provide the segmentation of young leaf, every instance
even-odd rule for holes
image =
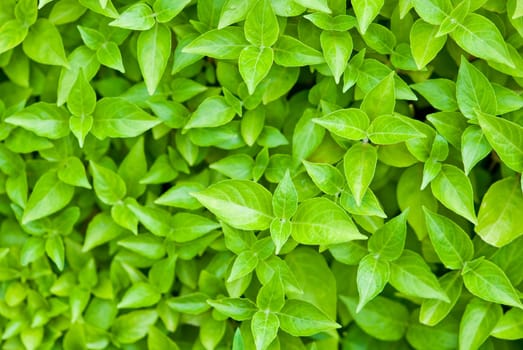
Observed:
[[[495,91],[487,78],[475,67],[462,57],[457,79],[456,86],[457,102],[462,113],[469,119],[474,119],[478,116],[478,112],[483,112],[489,114],[495,114],[497,107]]]
[[[221,299],[209,300],[206,302],[221,313],[237,321],[243,321],[251,319],[255,312],[258,310],[256,306],[253,302],[246,298],[219,298]]]
[[[151,29],[155,25],[155,21],[153,13],[151,8],[145,3],[136,3],[126,8],[116,19],[109,23],[109,25],[126,29],[132,30],[143,31]]]
[[[139,135],[151,128],[159,124],[161,121],[153,117],[135,105],[121,98],[103,98],[97,102],[93,117],[94,118],[91,132],[99,139],[103,139],[107,137],[134,137]]]
[[[68,68],[68,61],[66,57],[61,35],[57,28],[47,19],[39,18],[33,26],[31,26],[28,34],[24,41],[22,46],[25,53],[28,57],[37,62],[44,64],[63,66]]]
[[[264,230],[269,228],[272,218],[272,194],[262,186],[254,182],[242,180],[225,180],[199,192],[190,194],[194,197],[221,220],[236,228],[247,230]]]
[[[444,79],[431,79],[411,85],[411,87],[418,92],[436,109],[444,111],[456,111],[458,108],[456,97],[456,84],[452,80]]]
[[[109,205],[114,205],[124,198],[127,191],[125,183],[119,175],[110,169],[97,164],[91,161],[90,166],[93,176],[94,189],[97,196],[101,201]]]
[[[472,294],[480,298],[494,303],[503,304],[520,308],[523,308],[517,291],[512,285],[510,281],[501,268],[492,262],[483,258],[479,258],[466,263],[462,271],[463,280],[466,287]]]
[[[153,9],[156,16],[156,20],[160,23],[165,23],[170,21],[174,18],[181,13],[184,8],[190,4],[190,0],[182,0],[173,2],[169,0],[156,0],[153,4]]]
[[[473,200],[473,192],[471,183],[467,176],[458,168],[452,165],[445,164],[436,178],[431,183],[432,192],[439,201],[448,208],[475,224],[477,223]]]
[[[236,258],[232,266],[230,274],[226,282],[232,282],[241,278],[251,273],[255,269],[258,264],[259,260],[257,255],[253,251],[249,249],[241,252]]]
[[[313,305],[307,302],[299,300],[287,300],[284,306],[278,314],[281,329],[294,336],[311,336],[318,333],[342,327],[339,324],[332,320],[320,310]]]
[[[307,172],[316,186],[323,192],[330,195],[334,195],[342,191],[345,184],[344,178],[340,171],[335,167],[329,164],[314,163],[305,161],[303,163]]]
[[[482,130],[489,142],[502,160],[507,166],[515,171],[519,172],[523,171],[523,126],[500,117],[496,117],[481,113],[478,116],[478,120]]]
[[[82,118],[90,116],[94,112],[96,105],[96,94],[94,90],[86,78],[83,69],[80,69],[77,79],[72,87],[67,100],[67,106],[70,112],[75,116]]]
[[[430,239],[435,250],[438,256],[445,266],[450,269],[461,269],[467,261],[471,260],[474,254],[474,247],[472,241],[468,235],[461,227],[451,220],[444,216],[436,214],[425,208],[424,207],[425,219]]]
[[[381,259],[389,261],[393,261],[399,258],[402,254],[405,245],[407,228],[406,225],[406,220],[409,210],[406,210],[396,217],[390,220],[373,233],[368,242],[368,247],[369,251]]]
[[[256,299],[256,304],[260,310],[265,311],[275,312],[279,312],[283,307],[285,303],[285,294],[284,287],[281,280],[278,276],[273,276],[269,282],[262,286],[258,292]]]
[[[235,110],[228,104],[224,97],[220,96],[212,96],[205,99],[192,114],[184,128],[186,129],[197,128],[215,127],[227,124],[233,119],[236,114]]]
[[[111,331],[117,341],[123,344],[132,344],[145,337],[149,329],[156,321],[158,317],[158,313],[154,310],[148,309],[144,309],[131,312],[117,317],[113,324],[112,323]]]
[[[523,205],[523,196],[521,190],[519,181],[514,177],[509,177],[494,183],[488,190],[484,196],[478,214],[478,223],[475,229],[478,235],[486,242],[494,246],[499,247],[505,246],[523,234],[523,217],[518,214]]]
[[[396,114],[391,115],[382,115],[373,120],[368,130],[368,137],[373,143],[383,145],[396,144],[408,140],[418,138],[426,138],[425,134],[416,128],[415,124],[407,117]]]
[[[204,33],[195,39],[183,48],[182,52],[212,57],[219,59],[238,59],[239,56],[244,47],[248,46],[248,43],[245,39],[243,32],[239,27],[232,26],[221,29],[215,29]]]
[[[323,55],[318,51],[313,48],[290,36],[282,34],[274,47],[274,59],[276,64],[286,67],[299,67],[308,65],[312,65],[324,63]]]
[[[48,216],[64,208],[71,200],[74,194],[74,188],[71,186],[60,181],[55,171],[49,170],[38,179],[28,200],[23,214],[22,221],[23,224]]]
[[[263,350],[267,349],[272,342],[277,336],[278,330],[280,326],[280,322],[278,317],[273,313],[269,313],[262,311],[257,311],[253,316],[251,323],[251,329],[255,344],[256,350]]]
[[[359,301],[356,310],[357,313],[361,311],[367,303],[373,299],[382,292],[390,276],[390,267],[389,262],[373,255],[369,254],[362,259],[359,263],[357,273],[357,284],[359,297]]]
[[[412,2],[416,11],[423,20],[428,23],[435,25],[439,25],[448,17],[452,10],[452,4],[450,0],[412,0]]]
[[[75,157],[68,157],[63,161],[61,166],[57,172],[58,178],[63,182],[70,185],[75,186],[83,187],[88,189],[92,188],[87,178],[84,165],[79,158]]]
[[[467,127],[463,133],[461,143],[462,145],[461,150],[465,173],[467,176],[472,169],[477,163],[483,159],[491,152],[492,148],[488,142],[482,130],[477,126],[472,125],[472,126]]]
[[[274,215],[277,217],[285,219],[290,219],[296,212],[298,205],[298,194],[295,186],[290,175],[289,171],[287,171],[282,179],[279,183],[274,192],[272,199],[272,204]]]
[[[502,315],[502,310],[500,305],[487,302],[474,298],[467,305],[460,323],[459,336],[459,348],[467,350],[478,349],[486,340]]]
[[[259,84],[268,74],[273,63],[274,53],[272,49],[267,47],[262,48],[254,46],[247,46],[241,51],[238,64],[240,73],[248,89],[250,95],[254,94],[256,88]]]
[[[430,24],[421,19],[415,21],[410,30],[410,44],[412,55],[418,69],[423,69],[426,65],[432,61],[444,46],[447,40],[447,36],[436,36],[438,29],[437,25]]]
[[[325,60],[331,71],[334,77],[336,84],[339,84],[341,76],[343,75],[353,49],[353,43],[351,35],[347,32],[331,31],[323,31],[320,36],[320,42]]]
[[[374,177],[377,161],[377,148],[367,143],[363,143],[359,142],[354,144],[346,153],[344,157],[344,165],[345,177],[352,194],[354,195],[357,205],[359,206],[368,188]]]
[[[389,283],[395,288],[402,293],[423,298],[437,299],[448,302],[448,297],[440,285],[434,274],[431,271],[429,267],[421,256],[409,250],[405,250],[400,258],[391,262],[391,273]]]
[[[66,136],[69,132],[68,117],[69,117],[67,112],[63,107],[59,107],[54,104],[43,102],[37,102],[29,106],[6,118],[4,122],[14,125],[19,126],[40,136],[52,139],[58,139]]]
[[[369,117],[361,109],[351,108],[346,109],[341,109],[330,113],[320,118],[313,118],[313,122],[320,125],[336,135],[352,140],[359,140],[363,139],[367,136],[367,132],[370,122]]]
[[[252,7],[256,2],[255,0],[226,0],[223,5],[218,26],[218,30],[224,28],[232,24],[245,20],[247,14]]]
[[[369,91],[364,98],[361,105],[361,109],[369,116],[370,120],[373,120],[380,116],[393,114],[396,101],[395,86],[394,77],[395,73],[391,72]]]
[[[6,52],[17,46],[24,41],[28,33],[28,28],[22,25],[20,21],[16,19],[12,19],[4,22],[0,26],[0,53]]]
[[[166,68],[171,52],[171,32],[170,28],[162,24],[156,24],[154,27],[141,33],[138,37],[137,44],[137,51],[138,61],[149,95],[153,95],[156,90]]]
[[[154,305],[160,300],[161,296],[159,292],[151,285],[147,283],[143,282],[139,282],[132,285],[125,293],[122,297],[121,301],[117,305],[118,308],[142,308]]]
[[[269,48],[277,41],[279,33],[279,26],[277,18],[274,14],[270,0],[258,0],[247,14],[244,25],[245,38],[253,45],[262,48]]]
[[[296,3],[310,9],[322,12],[329,14],[332,12],[329,6],[329,4],[328,0],[294,0]]]
[[[315,198],[304,201],[299,207],[292,221],[292,236],[298,243],[313,245],[319,244],[324,245],[336,244],[353,240],[366,239],[367,237],[361,234],[347,213],[333,202],[326,198]]]
[[[369,1],[361,0],[353,0],[352,5],[358,21],[359,29],[362,34],[365,34],[369,26],[377,16],[384,4],[384,0],[373,0]]]

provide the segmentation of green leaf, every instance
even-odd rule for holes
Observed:
[[[425,208],[424,207],[425,219],[430,239],[435,250],[442,263],[449,269],[461,269],[467,261],[471,260],[474,254],[474,247],[472,241],[466,232],[458,225],[453,221],[444,216],[436,214]]]
[[[373,299],[382,292],[390,277],[390,266],[388,260],[383,260],[378,256],[369,254],[362,259],[359,263],[357,273],[357,284],[359,297],[359,301],[356,310],[357,313],[361,311],[367,303]]]
[[[441,322],[449,314],[456,304],[460,296],[461,296],[463,283],[460,275],[460,271],[453,271],[447,273],[439,278],[439,282],[442,288],[449,298],[450,302],[448,302],[436,299],[429,299],[423,300],[420,310],[419,320],[420,322],[429,326],[433,326]]]
[[[166,252],[163,240],[151,234],[144,233],[137,236],[133,235],[120,240],[117,243],[118,245],[136,253],[147,258],[154,260],[158,260],[164,257]]]
[[[236,114],[235,110],[227,102],[223,96],[212,96],[205,99],[192,114],[189,120],[185,126],[184,129],[198,128],[215,127],[227,124],[233,119]]]
[[[57,172],[57,175],[60,180],[65,183],[74,186],[83,187],[88,189],[92,188],[87,178],[85,168],[82,162],[79,158],[75,157],[67,157],[62,163],[60,167]]]
[[[329,164],[314,163],[305,161],[303,163],[307,172],[316,186],[323,192],[330,195],[334,195],[342,191],[345,184],[344,178],[340,171],[335,167]]]
[[[429,299],[436,299],[448,302],[448,297],[440,285],[435,275],[431,272],[430,268],[422,257],[413,251],[408,250],[404,250],[402,256],[391,263],[391,273],[389,283],[395,288],[403,294]]]
[[[410,44],[412,55],[416,63],[417,69],[422,69],[435,58],[444,46],[447,40],[447,36],[437,36],[438,29],[437,25],[430,24],[421,19],[415,21],[410,30]],[[428,18],[432,18],[431,14]]]
[[[170,28],[162,24],[156,24],[154,27],[141,33],[138,37],[137,44],[137,55],[138,61],[149,95],[153,95],[154,94],[166,68],[171,52],[171,32]]]
[[[221,227],[219,224],[203,216],[190,213],[178,212],[173,217],[172,224],[172,228],[168,237],[171,240],[182,243],[191,241],[197,239],[210,232]]]
[[[331,13],[331,9],[330,9],[328,0],[294,0],[292,1],[304,7],[314,10],[330,14]]]
[[[117,44],[111,41],[107,41],[97,49],[96,53],[96,57],[100,64],[102,64],[110,68],[116,69],[124,74],[125,70],[123,63],[122,56],[119,48]]]
[[[395,144],[408,140],[418,138],[424,138],[427,136],[418,129],[410,118],[397,114],[391,115],[382,115],[373,120],[368,130],[368,137],[373,143],[382,145]]]
[[[247,46],[240,52],[238,65],[240,73],[248,89],[250,95],[254,94],[256,88],[269,72],[273,63],[274,53],[272,49],[267,47],[262,48],[254,46]]]
[[[218,30],[224,28],[232,24],[245,20],[247,14],[252,7],[256,2],[255,0],[226,0],[223,5],[218,26]]]
[[[124,232],[123,228],[116,224],[108,213],[103,212],[94,216],[92,220],[89,223],[87,227],[83,246],[82,251],[86,252],[98,246],[108,242],[119,236]]]
[[[372,23],[379,13],[384,4],[384,0],[373,0],[369,1],[361,0],[353,0],[351,2],[358,21],[359,29],[362,34],[365,34],[370,24]]]
[[[333,31],[321,31],[320,40],[323,55],[327,64],[328,65],[336,83],[339,84],[341,77],[345,71],[351,54],[353,49],[353,43],[351,35],[347,32]]]
[[[17,46],[24,41],[28,33],[28,28],[22,24],[19,20],[15,19],[11,19],[4,22],[0,26],[0,53],[6,52]]]
[[[339,15],[334,17],[322,12],[315,12],[302,16],[313,23],[314,25],[323,30],[332,31],[337,31],[344,32],[349,30],[356,26],[357,22],[355,17],[348,15]]]
[[[279,312],[283,307],[285,303],[285,293],[281,278],[273,276],[269,281],[259,289],[256,300],[256,304],[258,308],[262,311]]]
[[[486,340],[502,315],[502,310],[500,306],[496,304],[490,303],[474,298],[467,304],[460,323],[459,336],[459,348],[467,350],[478,349]]]
[[[230,274],[226,282],[232,282],[241,278],[251,273],[255,269],[258,264],[259,260],[257,255],[251,250],[245,250],[240,253],[236,258],[232,266]]]
[[[57,28],[47,19],[40,18],[30,27],[29,32],[23,43],[23,49],[26,55],[31,59],[39,63],[53,65],[68,67],[68,61],[66,57],[61,35]]]
[[[523,234],[523,217],[518,214],[523,205],[523,197],[518,179],[514,177],[509,177],[496,182],[488,189],[483,198],[478,215],[478,223],[475,229],[478,235],[486,242],[494,246],[499,247],[505,246]]]
[[[182,49],[184,53],[188,53],[211,57],[219,59],[238,59],[239,56],[244,47],[248,46],[248,43],[245,38],[241,28],[232,26],[221,29],[214,29],[199,36]]]
[[[188,6],[191,1],[189,0],[182,0],[173,2],[169,0],[156,0],[153,4],[153,9],[156,16],[156,20],[160,23],[165,23],[170,21],[183,11],[183,9]]]
[[[466,263],[462,271],[462,275],[465,286],[472,294],[480,298],[494,303],[503,304],[520,308],[523,308],[517,291],[512,285],[510,281],[501,268],[494,263],[484,258],[479,258]]]
[[[514,308],[509,310],[499,319],[491,333],[492,336],[501,339],[514,340],[523,338],[523,324],[522,320],[523,312],[521,309]]]
[[[96,94],[94,90],[86,78],[84,71],[80,69],[77,79],[72,87],[67,100],[67,106],[70,112],[75,116],[82,118],[90,116],[94,112],[96,105]]]
[[[355,215],[372,216],[376,216],[382,218],[386,218],[387,216],[384,211],[378,199],[374,193],[371,189],[367,189],[359,207],[356,203],[355,197],[346,189],[341,192],[340,201],[340,205],[346,210],[350,213]]]
[[[495,114],[497,107],[495,91],[487,78],[475,67],[466,61],[464,57],[462,57],[457,79],[456,86],[457,102],[462,113],[469,119],[475,119],[480,111],[489,114]]]
[[[109,23],[109,25],[126,29],[132,30],[143,31],[151,29],[155,24],[154,15],[151,8],[147,4],[143,3],[135,3],[127,8],[113,21]]]
[[[498,117],[491,116],[480,112],[478,115],[478,120],[482,130],[490,144],[504,163],[510,168],[518,172],[523,171],[523,126],[508,120]]]
[[[402,304],[382,296],[378,296],[367,304],[360,312],[356,312],[357,304],[357,299],[354,297],[349,297],[341,295],[340,299],[345,304],[357,325],[368,334],[375,338],[386,341],[395,341],[404,337],[409,321],[409,313],[407,308]]]
[[[105,39],[104,35],[97,30],[95,29],[83,26],[77,26],[77,28],[83,41],[87,47],[88,47],[92,50],[97,50],[105,41]]]
[[[153,326],[149,328],[147,342],[148,349],[153,350],[179,350],[179,348],[176,344],[172,339],[168,337],[168,335],[161,331],[156,327]]]
[[[257,311],[253,316],[251,323],[251,329],[255,344],[256,350],[263,350],[268,349],[273,340],[277,337],[278,330],[280,326],[280,322],[277,316],[273,313],[267,313],[263,311]]]
[[[168,306],[175,311],[184,313],[192,315],[196,315],[201,314],[209,309],[211,307],[207,303],[208,296],[201,292],[195,292],[170,298],[167,301]]]
[[[282,309],[278,314],[281,329],[294,336],[311,336],[317,333],[323,332],[334,329],[340,328],[341,326],[331,319],[320,310],[313,305],[307,302],[299,300],[287,300],[284,307]]]
[[[68,120],[69,116],[65,109],[54,104],[43,102],[37,102],[21,110],[5,119],[7,123],[21,127],[34,133],[40,136],[52,139],[58,139],[68,135],[69,129]]]
[[[117,306],[119,308],[141,308],[151,306],[156,304],[160,300],[161,296],[159,292],[151,285],[147,283],[143,282],[139,282],[134,284],[125,292]]]
[[[386,55],[394,53],[394,49],[396,46],[396,38],[392,31],[386,27],[376,23],[371,23],[363,36],[363,39],[370,49],[374,50],[378,53]]]
[[[463,133],[461,142],[462,146],[461,150],[465,173],[467,176],[472,169],[477,163],[483,159],[491,152],[492,148],[488,142],[484,134],[481,129],[477,126],[469,126]]]
[[[132,344],[145,337],[150,327],[156,322],[158,315],[155,310],[145,310],[133,311],[117,317],[111,328],[112,333],[118,342],[124,344]]]
[[[301,203],[292,221],[293,228],[292,231],[292,236],[298,243],[313,245],[319,244],[326,245],[341,243],[361,239],[368,238],[360,233],[347,213],[332,201],[326,198],[312,198]]]
[[[470,13],[465,17],[463,21],[455,30],[450,33],[451,38],[462,48],[469,53],[477,57],[514,67],[514,63],[511,56],[504,39],[496,25],[485,17],[474,13]]]
[[[125,183],[121,177],[115,172],[103,166],[97,164],[91,161],[90,164],[90,168],[92,172],[93,178],[94,190],[98,198],[103,202],[109,205],[114,205],[123,199],[127,191]]]
[[[346,153],[344,157],[344,167],[345,177],[352,194],[354,195],[357,206],[361,205],[362,200],[368,188],[374,177],[377,163],[377,150],[374,146],[367,143],[355,143]]]
[[[45,243],[45,247],[46,253],[50,259],[54,262],[57,268],[61,271],[63,271],[65,263],[64,244],[62,237],[59,235],[55,235],[47,238]]]
[[[409,210],[405,210],[404,212],[392,219],[376,230],[370,238],[369,237],[368,246],[369,252],[374,254],[375,256],[388,261],[393,261],[399,258],[402,254],[405,245],[407,228],[406,225],[406,220]]]
[[[416,11],[423,20],[431,24],[436,25],[440,24],[448,17],[452,10],[452,4],[450,0],[412,0],[412,2]]]
[[[274,215],[277,217],[285,219],[290,219],[296,212],[298,205],[298,194],[295,186],[290,175],[289,171],[287,171],[282,179],[279,183],[274,192],[272,199],[272,204]]]
[[[277,18],[274,14],[270,0],[258,0],[247,14],[244,25],[245,38],[253,45],[262,48],[269,48],[277,41],[279,34],[279,27]]]
[[[121,98],[103,98],[97,102],[96,108],[93,115],[94,119],[91,132],[99,139],[103,139],[109,137],[134,137],[140,135],[149,129],[159,124],[161,121],[147,113],[135,105]]]
[[[88,116],[83,118],[79,117],[71,116],[69,120],[69,128],[73,134],[77,139],[80,147],[82,148],[84,145],[85,139],[92,127],[94,120],[92,116]]]
[[[298,161],[302,161],[312,155],[314,151],[318,148],[324,139],[325,131],[323,128],[317,125],[312,121],[317,114],[315,110],[309,108],[304,111],[295,128],[292,137],[292,156]]]
[[[237,321],[243,321],[251,319],[257,310],[256,304],[246,298],[219,298],[221,299],[207,300],[207,303],[217,310],[221,313]]]
[[[318,51],[293,37],[286,35],[281,35],[274,48],[274,60],[276,64],[286,67],[299,67],[324,63],[323,55]]]
[[[418,92],[436,109],[444,111],[456,111],[458,108],[456,97],[456,84],[452,80],[444,79],[431,79],[411,85],[411,87]]]
[[[477,220],[474,207],[474,198],[472,186],[467,176],[458,168],[452,165],[444,164],[439,174],[431,183],[431,190],[435,197],[446,207],[475,224],[477,223]]]
[[[57,212],[66,206],[71,200],[74,194],[74,188],[60,181],[55,171],[51,170],[41,176],[36,183],[27,202],[22,219],[22,223],[25,224],[31,221],[45,217]]]
[[[394,77],[395,73],[391,72],[370,90],[365,96],[361,104],[361,108],[369,117],[371,121],[382,115],[389,115],[393,113],[396,101],[395,86]]]
[[[234,227],[239,229],[250,230],[264,230],[269,228],[272,218],[272,194],[262,186],[254,182],[242,180],[226,180],[213,185],[202,191],[190,194],[194,197],[221,220]]]
[[[142,206],[134,201],[126,201],[126,205],[142,224],[145,228],[155,235],[161,237],[167,236],[171,233],[173,229],[172,224],[172,218],[170,214],[166,211],[155,207],[147,206]]]
[[[342,109],[330,113],[320,118],[313,118],[313,122],[320,125],[335,135],[346,138],[350,140],[359,140],[363,139],[367,136],[367,132],[370,122],[369,118],[366,113],[360,109],[352,108]]]

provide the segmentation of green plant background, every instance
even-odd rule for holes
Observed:
[[[4,349],[206,349],[260,350],[403,349],[522,349],[523,307],[521,300],[523,249],[523,97],[523,1],[515,0],[1,0],[0,11],[0,348]]]

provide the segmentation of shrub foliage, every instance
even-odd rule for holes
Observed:
[[[4,349],[206,349],[261,350],[294,349],[521,349],[523,336],[521,290],[523,279],[523,121],[521,89],[523,82],[523,1],[511,0],[1,0],[0,11],[0,348]]]

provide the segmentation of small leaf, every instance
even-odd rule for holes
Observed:
[[[315,163],[304,161],[303,163],[307,172],[316,186],[323,192],[330,195],[334,195],[342,191],[345,184],[344,176],[342,174],[337,168],[329,164]]]
[[[484,134],[481,129],[477,126],[468,126],[463,133],[461,143],[462,145],[461,150],[465,173],[467,176],[472,169],[477,163],[483,159],[491,152],[492,148],[488,142]]]
[[[373,299],[382,292],[390,277],[390,267],[389,262],[373,255],[369,254],[362,259],[359,263],[357,273],[357,281],[358,293],[360,298],[356,310],[357,313],[361,311],[367,303]]]
[[[369,1],[361,0],[353,0],[351,1],[357,20],[358,18],[359,29],[362,34],[365,34],[370,24],[372,23],[379,13],[384,4],[384,0],[373,0]]]
[[[145,337],[150,327],[156,322],[158,315],[156,311],[146,309],[144,310],[137,310],[117,317],[112,326],[111,331],[117,341],[123,344],[132,344]]]
[[[269,72],[273,62],[274,54],[273,50],[267,47],[261,48],[254,46],[246,46],[241,52],[239,58],[239,70],[242,77],[248,88],[249,94],[254,94],[256,88]]]
[[[66,57],[61,35],[57,28],[47,19],[40,18],[30,27],[29,32],[23,43],[23,49],[26,55],[33,60],[39,63],[68,67],[68,61]]]
[[[69,132],[68,117],[69,117],[67,112],[63,107],[59,107],[54,104],[43,102],[37,102],[21,110],[5,119],[5,122],[21,127],[34,133],[40,136],[52,139],[57,139],[66,136]]]
[[[436,214],[425,208],[424,207],[425,219],[430,239],[435,250],[438,256],[445,266],[450,269],[461,269],[466,262],[472,259],[474,252],[474,247],[472,241],[468,235],[461,227],[451,220],[444,216]]]
[[[369,117],[371,121],[382,115],[391,115],[394,111],[396,100],[395,102],[396,97],[395,90],[394,72],[391,72],[371,89],[365,96],[361,104],[361,108]]]
[[[421,19],[415,21],[410,30],[410,44],[412,55],[416,63],[417,69],[422,69],[433,60],[444,46],[447,40],[447,36],[436,36],[438,29],[437,25],[430,24]],[[428,17],[432,19],[432,16]]]
[[[96,94],[94,90],[86,78],[83,70],[81,69],[75,82],[71,89],[71,90],[67,99],[67,106],[70,112],[74,115],[81,118],[90,116],[94,112],[96,105]]]
[[[299,67],[324,63],[323,55],[318,51],[313,48],[290,36],[282,34],[274,47],[274,59],[276,64],[286,67]]]
[[[264,230],[269,228],[272,218],[272,194],[262,186],[254,182],[241,180],[225,180],[199,192],[191,194],[221,220],[236,228],[247,230]]]
[[[115,20],[109,23],[109,25],[113,26],[127,29],[132,30],[143,31],[151,29],[154,26],[155,22],[154,16],[151,8],[147,4],[143,3],[135,3],[127,8]]]
[[[87,226],[82,252],[86,252],[98,246],[108,242],[119,236],[125,232],[120,226],[119,227],[105,211],[94,216]]]
[[[293,227],[292,232],[292,236],[298,243],[313,245],[317,244],[326,245],[334,244],[361,239],[368,238],[360,233],[347,213],[333,202],[326,198],[315,198],[304,201],[299,207],[293,218],[292,223]]]
[[[495,91],[487,78],[475,67],[472,64],[468,63],[464,57],[462,57],[457,79],[456,86],[457,102],[462,113],[469,119],[475,119],[480,111],[489,114],[496,114],[497,105]]]
[[[137,42],[137,49],[138,61],[149,95],[153,95],[156,90],[166,68],[171,52],[171,32],[170,28],[162,24],[156,24],[154,27],[139,34]]]
[[[282,309],[278,314],[281,329],[294,336],[311,336],[318,333],[342,327],[339,324],[329,318],[321,311],[311,304],[307,302],[299,300],[287,300],[287,301]]]
[[[373,120],[368,130],[369,139],[374,143],[384,145],[393,144],[417,138],[424,138],[427,136],[416,128],[410,118],[396,114],[391,115],[382,115]]]
[[[351,108],[346,109],[341,109],[330,113],[320,118],[313,118],[313,122],[320,125],[336,135],[352,140],[359,140],[363,139],[367,136],[367,132],[370,122],[369,117],[361,109]]]
[[[167,300],[167,304],[172,310],[183,313],[191,315],[198,315],[203,313],[208,310],[210,306],[207,302],[208,296],[201,292],[195,292],[170,298]]]
[[[256,306],[253,302],[246,298],[219,298],[221,299],[209,300],[207,301],[213,308],[217,310],[221,313],[237,321],[243,321],[251,319],[256,311],[258,310]]]
[[[405,250],[401,257],[391,263],[391,274],[389,282],[392,286],[402,293],[423,298],[437,299],[448,302],[448,298],[435,276],[431,271],[429,267],[421,256],[409,250]]]
[[[452,271],[454,272],[449,272],[439,278],[440,285],[449,298],[451,303],[436,299],[429,299],[423,300],[420,310],[419,320],[420,322],[429,326],[433,326],[441,322],[449,314],[456,304],[462,292],[463,283],[460,275],[460,271]]]
[[[513,170],[519,172],[523,171],[523,126],[500,117],[495,117],[482,113],[477,115],[482,130],[490,144],[504,163]]]
[[[245,40],[243,32],[239,27],[232,26],[221,29],[216,29],[206,32],[195,39],[186,46],[184,47],[183,52],[188,53],[211,57],[219,59],[238,59],[239,56],[244,47],[248,46],[248,42]]]
[[[274,313],[270,313],[262,311],[257,311],[253,316],[251,323],[251,329],[255,344],[256,350],[263,350],[267,349],[272,342],[277,336],[278,330],[280,326],[280,322],[278,318]]]
[[[431,183],[432,194],[445,206],[456,213],[462,216],[474,224],[477,223],[473,200],[473,192],[471,183],[467,176],[458,168],[452,165],[444,164],[439,174]]]
[[[344,157],[344,167],[345,177],[352,194],[354,195],[357,205],[359,206],[369,186],[373,179],[376,168],[378,155],[377,154],[377,150],[374,146],[367,143],[355,143],[346,153]]]
[[[500,305],[487,302],[474,298],[467,304],[460,323],[459,336],[459,349],[469,350],[478,349],[486,340],[502,315],[502,310]]]
[[[83,164],[79,158],[75,157],[67,157],[63,162],[57,173],[59,179],[63,182],[70,185],[82,187],[89,189],[91,189],[91,186],[87,178],[85,168]]]
[[[490,334],[494,337],[501,339],[514,340],[523,338],[523,326],[522,321],[523,311],[520,309],[514,308],[507,311],[499,320]]]
[[[124,198],[127,192],[125,183],[119,175],[110,169],[106,168],[91,161],[90,166],[93,176],[94,189],[98,198],[103,202],[110,205],[114,205]]]
[[[452,10],[452,4],[450,0],[412,0],[412,2],[416,11],[423,20],[428,23],[435,25],[439,25],[448,17]]]
[[[272,204],[274,215],[280,218],[287,219],[291,218],[295,213],[297,209],[298,205],[298,194],[295,186],[290,175],[289,171],[287,171],[282,179],[279,183],[274,192],[272,199]]]
[[[204,100],[193,113],[185,126],[185,129],[211,127],[215,127],[227,124],[233,119],[236,114],[235,110],[227,103],[224,97],[220,96],[211,96]]]
[[[156,304],[160,300],[161,296],[159,292],[151,285],[143,282],[139,282],[134,284],[126,291],[121,300],[118,304],[117,308],[141,308],[151,306]]]
[[[341,76],[343,75],[352,52],[353,46],[352,37],[348,32],[332,31],[322,31],[320,38],[320,42],[325,60],[331,71],[334,77],[336,84],[339,84]]]
[[[60,181],[55,171],[51,170],[41,176],[36,183],[26,205],[22,219],[22,223],[25,224],[31,221],[45,217],[58,211],[65,207],[71,200],[74,194],[74,188]]]
[[[269,48],[277,41],[279,33],[279,26],[277,18],[274,14],[270,0],[258,0],[247,14],[244,25],[245,38],[253,45],[262,48]]]
[[[393,261],[399,258],[402,254],[405,245],[407,228],[406,225],[406,220],[409,210],[407,209],[402,213],[389,221],[375,231],[368,241],[368,247],[369,251],[381,259],[389,261]]]
[[[456,97],[456,84],[452,80],[444,79],[431,79],[411,85],[411,87],[418,92],[436,109],[444,111],[456,111],[458,108]]]
[[[257,255],[251,250],[245,250],[240,253],[236,258],[232,266],[230,274],[226,282],[232,282],[241,278],[251,273],[255,269],[258,264],[259,260]]]

